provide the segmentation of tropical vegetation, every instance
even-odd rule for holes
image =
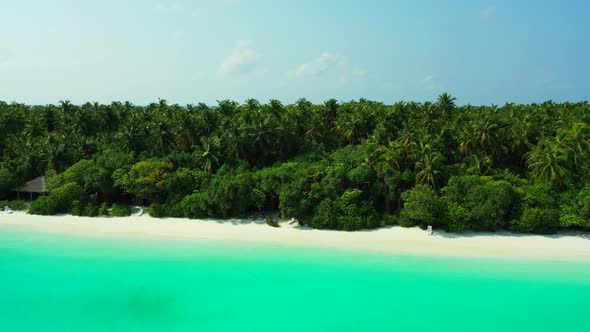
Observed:
[[[57,105],[39,106],[0,102],[0,199],[11,198],[10,188],[38,176],[46,175],[50,193],[32,202],[28,213],[39,214],[70,213],[80,215],[106,214],[114,203],[116,215],[126,215],[130,204],[148,205],[150,215],[194,218],[213,217],[221,218],[244,217],[261,212],[279,212],[282,218],[294,218],[304,225],[323,229],[356,230],[394,224],[425,227],[429,225],[450,231],[492,231],[504,229],[520,232],[550,233],[562,230],[590,230],[590,106],[587,102],[573,103],[512,104],[484,106],[458,105],[451,95],[444,93],[434,102],[398,102],[392,105],[366,100],[339,102],[333,99],[316,105],[304,99],[288,106],[274,99],[264,104],[252,99],[241,103],[225,100],[214,105],[171,105],[164,100],[144,106],[115,102],[110,104],[88,103],[79,106],[63,100]]]

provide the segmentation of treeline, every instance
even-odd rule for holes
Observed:
[[[215,108],[203,104],[182,106],[168,105],[164,99],[145,107],[125,103],[73,105],[65,100],[58,105],[36,106],[0,103],[0,199],[5,198],[13,186],[40,175],[47,175],[50,194],[33,202],[28,213],[40,214],[71,213],[82,215],[106,214],[110,205],[148,204],[152,215],[196,218],[211,217],[245,217],[258,212],[279,211],[283,218],[294,218],[314,228],[353,230],[396,224],[423,227],[430,225],[452,231],[490,231],[504,229],[522,232],[547,233],[568,229],[590,230],[590,187],[588,181],[590,166],[590,105],[586,103],[553,103],[494,106],[456,106],[455,99],[444,93],[433,103],[398,102],[392,105],[363,100],[340,103],[334,100],[315,105],[303,99],[289,106],[272,99],[267,105],[251,99],[242,104],[222,100]]]

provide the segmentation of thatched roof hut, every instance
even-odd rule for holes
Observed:
[[[46,180],[45,176],[41,176],[29,181],[22,185],[11,190],[14,192],[17,192],[17,194],[24,193],[29,193],[32,199],[32,193],[39,194],[43,194],[47,193]]]

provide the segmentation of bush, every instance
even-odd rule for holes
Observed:
[[[208,196],[204,193],[195,193],[185,197],[180,204],[180,207],[185,217],[193,219],[197,219],[207,217],[208,213]]]
[[[580,191],[576,198],[577,198],[577,205],[579,208],[579,215],[583,220],[588,221],[590,220],[590,184]]]
[[[448,205],[446,220],[447,224],[447,229],[452,232],[463,232],[471,229],[471,217],[469,213],[466,209],[454,202],[450,202]]]
[[[252,209],[256,208],[255,203],[252,198],[254,189],[256,184],[252,175],[252,173],[238,170],[238,173],[232,173],[221,176],[215,176],[212,181],[206,192],[208,197],[208,214],[222,218],[245,216]]]
[[[131,209],[129,206],[125,205],[114,205],[111,210],[111,214],[114,216],[119,217],[123,217],[130,216],[131,214]]]
[[[161,218],[166,216],[165,205],[163,204],[157,203],[153,203],[148,209],[147,211],[148,215],[154,218]]]
[[[265,221],[267,225],[277,228],[280,227],[279,223],[272,218],[272,216],[266,216],[266,217]]]
[[[513,222],[512,229],[518,232],[527,233],[548,234],[555,233],[558,229],[560,225],[559,216],[558,212],[553,209],[533,208],[526,208],[521,217]]]
[[[78,208],[81,204],[85,204],[87,200],[86,194],[82,188],[76,183],[70,182],[52,191],[50,195],[56,198],[58,203],[57,209],[56,213],[66,213],[70,211],[74,205],[75,201]]]
[[[57,197],[49,195],[51,196],[44,196],[40,197],[31,203],[30,207],[28,211],[29,214],[38,215],[53,215],[61,212],[59,208],[60,203]]]
[[[559,220],[561,228],[570,229],[584,229],[590,227],[589,223],[577,214],[573,213],[564,213],[560,216]]]
[[[94,217],[98,216],[99,212],[99,207],[95,206],[96,205],[89,204],[84,208],[83,213],[84,216],[93,217]]]
[[[84,191],[79,185],[73,182],[69,182],[51,191],[50,196],[43,196],[32,202],[29,210],[29,214],[50,215],[69,212],[78,215],[82,213],[80,206],[86,203],[87,199],[86,193]],[[73,209],[74,207],[74,211],[70,211]]]
[[[0,168],[0,198],[4,198],[15,185],[16,185],[17,181],[15,177],[14,176],[13,172],[11,172],[5,168]]]
[[[0,212],[4,207],[8,206],[11,209],[15,211],[23,211],[28,210],[29,206],[25,201],[19,200],[16,200],[12,201],[0,201]]]
[[[337,229],[337,222],[336,217],[338,212],[334,203],[330,198],[324,200],[320,203],[313,216],[306,224],[313,228],[322,229]]]
[[[101,216],[108,216],[110,214],[108,204],[106,203],[102,203],[98,209],[98,215]]]
[[[459,176],[450,178],[448,185],[443,190],[443,196],[447,202],[450,209],[447,222],[451,222],[453,225],[448,225],[448,230],[463,231],[471,229],[480,231],[485,230],[492,231],[504,228],[508,223],[517,197],[510,183],[503,181],[493,181],[490,177],[470,176]]]
[[[338,228],[340,229],[349,231],[361,229],[375,228],[380,226],[376,211],[370,202],[365,201],[362,197],[364,193],[358,189],[349,189],[343,193],[336,203],[338,209],[339,215],[337,219]]]
[[[173,163],[162,161],[147,161],[141,161],[133,165],[129,171],[119,170],[113,173],[113,178],[116,186],[124,190],[136,198],[141,201],[154,202],[160,202],[165,199],[166,179],[173,170]]]
[[[72,204],[72,206],[69,212],[71,215],[78,216],[82,216],[83,214],[83,208],[80,203],[79,201],[74,201]]]
[[[404,206],[400,216],[400,226],[407,227],[419,226],[424,229],[427,225],[440,226],[444,226],[444,220],[446,207],[443,200],[439,197],[433,189],[425,185],[417,185],[412,189],[402,193],[402,198],[404,202]]]
[[[398,215],[387,214],[383,216],[382,217],[382,225],[387,226],[394,226],[399,225],[400,219]]]
[[[380,226],[380,222],[377,216],[376,211],[373,206],[362,198],[363,192],[358,189],[348,189],[338,199],[334,200],[330,198],[324,199],[320,204],[312,217],[307,223],[311,227],[323,229],[333,229],[349,231],[361,229],[374,228]]]

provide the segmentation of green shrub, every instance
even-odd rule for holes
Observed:
[[[394,226],[399,225],[400,220],[399,215],[387,214],[386,214],[382,216],[382,225],[387,226]]]
[[[577,206],[579,207],[579,216],[584,220],[589,221],[590,219],[590,184],[580,191],[576,198],[577,202]]]
[[[9,201],[8,205],[12,210],[19,211],[23,211],[28,209],[29,207],[29,206],[25,201],[19,200]]]
[[[153,203],[148,209],[147,211],[148,215],[154,218],[161,218],[166,216],[166,206],[163,204],[157,203]]]
[[[208,196],[204,193],[199,192],[187,196],[181,201],[180,206],[186,218],[196,219],[203,218],[208,216]]]
[[[28,211],[29,214],[38,215],[52,215],[60,213],[60,202],[56,196],[42,196],[32,202]]]
[[[513,208],[517,201],[517,197],[510,183],[505,181],[495,181],[488,177],[478,176],[457,176],[451,178],[447,186],[442,190],[443,196],[449,205],[450,210],[447,221],[453,224],[448,226],[448,230],[461,231],[465,231],[470,229],[481,231],[483,230],[492,231],[505,228],[509,221]]]
[[[275,220],[274,220],[272,216],[268,215],[270,216],[266,216],[265,221],[266,224],[272,227],[278,228],[279,227],[280,227],[279,223]]]
[[[19,200],[7,201],[3,200],[5,201],[0,201],[0,212],[4,207],[8,206],[11,209],[15,211],[23,211],[28,210],[29,206],[25,201]]]
[[[515,220],[512,226],[513,230],[518,232],[527,233],[548,234],[556,232],[560,226],[559,213],[553,209],[533,208],[526,208],[520,218],[520,219]]]
[[[446,219],[447,223],[447,229],[452,232],[463,232],[471,229],[471,217],[468,211],[464,208],[456,203],[452,202],[448,204],[448,206]]]
[[[559,220],[560,224],[561,227],[567,229],[584,229],[589,227],[590,225],[589,223],[577,214],[573,213],[565,213],[560,216]]]
[[[29,209],[29,214],[48,215],[52,215],[62,213],[70,213],[76,215],[82,215],[82,206],[87,202],[87,196],[83,189],[75,183],[71,182],[53,190],[48,196],[43,196],[32,202]]]
[[[99,212],[99,207],[95,206],[96,205],[89,204],[84,208],[83,213],[84,216],[93,217],[94,217],[98,216]]]
[[[14,173],[5,168],[0,168],[0,198],[4,198],[16,184],[17,183],[17,179],[15,178]],[[4,207],[3,205],[2,208]]]
[[[125,205],[114,205],[111,210],[111,214],[114,216],[119,217],[123,217],[130,216],[131,214],[131,209],[129,206]]]
[[[98,215],[101,216],[108,216],[110,214],[108,205],[105,201],[104,203],[102,203],[98,209]]]
[[[446,209],[445,203],[436,193],[433,189],[425,185],[417,185],[413,188],[401,194],[404,202],[404,207],[401,212],[400,225],[404,227],[419,226],[424,229],[427,225],[440,226],[444,227],[444,220]]]
[[[69,212],[71,215],[78,216],[82,216],[83,214],[83,208],[80,203],[80,202],[76,200],[76,201],[73,202]]]
[[[313,216],[306,224],[314,228],[321,229],[338,229],[337,216],[338,212],[333,200],[328,198],[324,200],[320,203]]]

